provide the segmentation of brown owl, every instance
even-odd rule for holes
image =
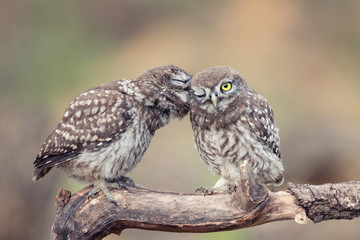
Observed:
[[[283,181],[283,167],[281,159],[279,143],[280,144],[279,131],[274,122],[273,111],[265,98],[258,94],[248,86],[244,79],[232,68],[225,66],[216,66],[208,69],[196,74],[193,78],[191,82],[190,118],[194,134],[196,146],[201,158],[212,172],[222,176],[212,188],[200,188],[200,191],[210,194],[214,191],[221,191],[226,190],[229,186],[233,186],[234,182],[240,179],[240,165],[246,160],[260,182],[265,184],[280,185]]]
[[[123,188],[125,183],[134,185],[133,181],[124,175],[132,170],[141,159],[145,152],[156,130],[167,124],[171,119],[184,117],[189,112],[189,86],[191,77],[185,71],[174,65],[168,65],[147,70],[135,79],[125,79],[96,86],[80,94],[67,108],[62,119],[44,143],[34,163],[35,169],[33,179],[35,181],[43,177],[54,167],[61,167],[70,177],[93,183],[94,187],[89,193],[90,197],[101,190],[106,195],[110,202],[117,204],[107,188]]]

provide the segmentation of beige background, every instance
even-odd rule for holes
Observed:
[[[32,182],[32,163],[43,141],[56,125],[69,102],[79,93],[97,84],[118,79],[137,77],[145,68],[173,63],[193,74],[208,67],[219,65],[229,65],[238,70],[247,81],[249,85],[268,99],[274,109],[276,121],[281,130],[281,144],[285,169],[286,181],[316,184],[354,180],[359,180],[360,166],[360,27],[360,1],[290,1],[286,0],[264,1],[245,0],[241,1],[170,1],[164,0],[142,1],[87,1],[5,0],[0,3],[0,210],[0,239],[48,239],[55,212],[54,199],[60,186],[75,191],[85,187],[70,180],[59,170],[52,171],[39,183]],[[129,176],[138,184],[159,190],[183,192],[193,192],[198,186],[214,184],[218,177],[211,175],[195,151],[189,120],[187,116],[181,121],[175,121],[158,131],[141,163]],[[207,234],[183,234],[129,230],[124,231],[121,237],[113,235],[106,239],[332,239],[356,239],[360,235],[359,220],[349,221],[333,221],[317,224],[298,225],[290,221],[272,223],[249,229]]]

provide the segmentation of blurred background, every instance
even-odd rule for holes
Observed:
[[[169,1],[165,0],[91,1],[1,0],[0,5],[0,168],[0,239],[48,239],[55,212],[55,197],[59,188],[69,189],[74,192],[84,187],[70,180],[59,170],[53,170],[39,183],[32,182],[33,162],[44,140],[60,120],[65,109],[75,96],[87,89],[98,84],[123,78],[134,78],[147,68],[171,63],[179,66],[192,74],[212,66],[228,65],[239,71],[251,87],[267,98],[273,107],[277,124],[281,130],[281,143],[286,181],[317,184],[355,180],[359,180],[360,168],[360,1],[299,1],[277,0],[273,1],[229,0]],[[201,185],[212,186],[219,177],[212,175],[201,161],[195,149],[188,117],[180,121],[175,121],[158,131],[142,161],[130,175],[137,184],[162,191],[191,192]],[[252,228],[227,232],[200,234],[185,234],[132,230],[125,230],[121,236],[111,235],[105,239],[178,239],[182,240],[221,239],[358,239],[360,219],[351,221],[332,221],[316,224],[299,225],[291,221],[276,222]],[[279,189],[287,189],[285,184]]]

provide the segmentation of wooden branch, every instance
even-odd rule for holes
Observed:
[[[210,232],[230,230],[249,227],[280,220],[294,220],[300,223],[306,223],[306,216],[303,208],[295,204],[296,200],[289,192],[278,192],[274,193],[255,181],[254,175],[243,166],[243,177],[236,192],[230,193],[223,193],[205,196],[201,194],[185,194],[165,192],[160,192],[140,187],[129,187],[129,190],[113,190],[112,194],[117,202],[118,207],[108,201],[106,197],[101,193],[96,198],[88,200],[87,193],[92,188],[88,187],[70,197],[69,191],[60,190],[57,199],[58,208],[51,235],[51,239],[100,239],[112,233],[120,234],[123,229],[130,228],[175,232]]]
[[[176,232],[210,232],[230,230],[244,228],[281,220],[294,220],[298,223],[306,223],[307,219],[306,214],[315,222],[331,219],[350,219],[360,215],[360,182],[355,182],[339,184],[329,184],[318,186],[294,184],[288,183],[289,192],[272,192],[257,182],[251,171],[242,166],[242,178],[239,182],[238,189],[232,193],[221,193],[204,196],[200,194],[186,194],[155,191],[141,187],[129,187],[129,190],[112,190],[112,194],[119,205],[117,206],[109,202],[105,196],[101,193],[95,198],[88,200],[87,194],[91,187],[86,188],[71,196],[70,192],[61,189],[57,197],[57,212],[51,233],[51,239],[100,239],[112,233],[119,234],[126,228],[134,228],[150,230]]]
[[[319,185],[319,186],[304,184],[306,185],[298,184],[288,183],[288,188],[298,201],[297,203],[305,209],[308,217],[316,223],[319,222],[332,219],[352,219],[360,216],[360,182],[345,182],[347,183],[327,184]]]

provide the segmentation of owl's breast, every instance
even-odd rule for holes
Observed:
[[[201,158],[210,169],[215,173],[229,178],[235,174],[234,171],[238,174],[238,170],[235,169],[239,167],[240,158],[241,159],[248,155],[247,154],[246,148],[243,147],[243,142],[242,137],[247,134],[246,129],[238,129],[233,125],[229,125],[223,128],[211,127],[208,129],[200,127],[196,129],[194,129],[194,133],[196,145]]]

